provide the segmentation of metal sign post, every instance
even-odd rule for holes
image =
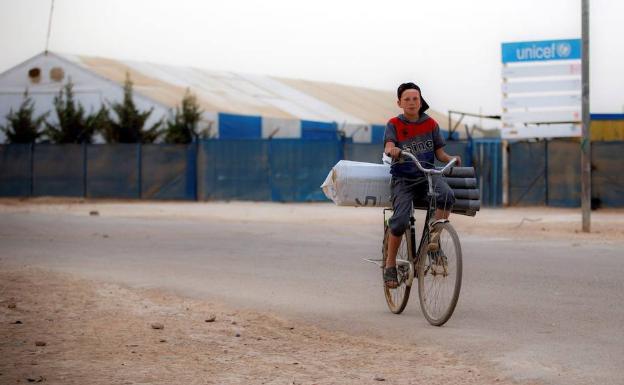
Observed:
[[[581,76],[582,86],[582,128],[581,151],[581,196],[582,218],[582,232],[590,232],[591,198],[591,152],[589,90],[589,0],[582,0],[582,72]]]

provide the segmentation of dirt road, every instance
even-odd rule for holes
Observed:
[[[620,210],[594,214],[594,235],[574,232],[580,225],[580,211],[547,209],[485,210],[476,218],[453,218],[462,238],[465,260],[465,279],[458,309],[448,325],[437,329],[426,324],[413,298],[403,316],[390,315],[385,308],[378,269],[360,259],[377,255],[380,244],[381,213],[376,209],[337,208],[331,205],[293,205],[238,203],[74,203],[41,201],[37,202],[4,201],[0,206],[0,254],[4,288],[23,295],[35,320],[35,330],[53,337],[66,326],[66,341],[73,341],[34,366],[51,370],[25,373],[13,359],[1,362],[3,375],[41,375],[51,382],[70,372],[101,373],[103,383],[169,383],[183,372],[192,383],[374,383],[376,375],[390,383],[452,383],[497,383],[509,381],[564,384],[615,384],[623,378],[624,356],[622,292],[624,216]],[[58,305],[80,320],[110,320],[90,329],[65,321],[51,327],[43,321],[46,310],[32,304],[39,298],[64,290],[80,297]],[[13,331],[23,323],[3,333],[2,356],[36,355],[32,330],[17,338]],[[153,334],[173,329],[179,332],[174,350],[169,343],[154,343]],[[88,343],[76,343],[75,334],[83,329],[111,338]],[[209,311],[225,322],[220,328],[206,329],[202,323]],[[117,370],[115,364],[126,363],[126,354],[135,359],[136,371]],[[161,354],[176,362],[172,367],[153,360]],[[164,330],[153,330],[148,325],[155,320],[166,325]],[[144,350],[127,353],[126,345],[141,345]],[[279,369],[266,358],[278,355]],[[3,302],[2,317],[13,315]],[[63,299],[63,295],[53,295],[50,306]],[[64,363],[69,351],[80,352]],[[250,333],[262,340],[243,340]],[[100,362],[89,354],[110,358]],[[107,296],[101,287],[114,287]],[[188,311],[179,303],[192,303]],[[191,360],[205,354],[206,361]],[[197,334],[208,339],[194,341]],[[11,299],[2,293],[2,302]]]

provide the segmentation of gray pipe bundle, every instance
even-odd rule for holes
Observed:
[[[446,180],[453,191],[456,199],[452,212],[459,214],[473,216],[480,210],[480,193],[477,187],[477,183],[475,171],[473,167],[453,167],[445,175]]]
[[[390,166],[385,164],[378,164],[340,160],[332,169],[321,187],[327,197],[340,206],[352,206],[359,207],[364,206],[391,207],[390,194]],[[473,167],[453,167],[445,175],[445,179],[454,192],[456,200],[452,212],[463,215],[474,216],[480,208],[480,197],[475,176],[475,171]],[[427,206],[416,203],[416,208],[425,209]]]

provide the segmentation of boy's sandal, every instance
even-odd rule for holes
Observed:
[[[429,226],[430,228],[428,248],[428,251],[434,252],[439,250],[439,239],[441,231],[441,227],[437,225],[446,221],[444,220],[437,220],[431,222]]]
[[[397,287],[398,287],[398,276],[396,266],[392,267],[386,268],[385,267],[383,275],[385,287],[393,289]]]

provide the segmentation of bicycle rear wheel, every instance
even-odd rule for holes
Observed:
[[[393,289],[386,287],[385,282],[383,283],[384,293],[389,310],[396,314],[400,314],[406,307],[411,289],[410,275],[411,265],[405,262],[410,260],[409,255],[410,245],[409,230],[401,238],[401,243],[398,249],[397,256],[397,272],[399,285]],[[384,237],[382,254],[383,256],[383,267],[385,268],[386,264],[388,240],[391,231],[387,227]],[[382,270],[382,283],[383,281],[383,268]]]
[[[425,317],[429,323],[435,326],[441,326],[448,321],[453,313],[457,303],[461,287],[462,275],[462,253],[458,235],[449,222],[436,225],[440,231],[439,246],[439,252],[429,252],[427,246],[428,242],[424,242],[421,248],[417,265],[419,296],[421,308]]]

